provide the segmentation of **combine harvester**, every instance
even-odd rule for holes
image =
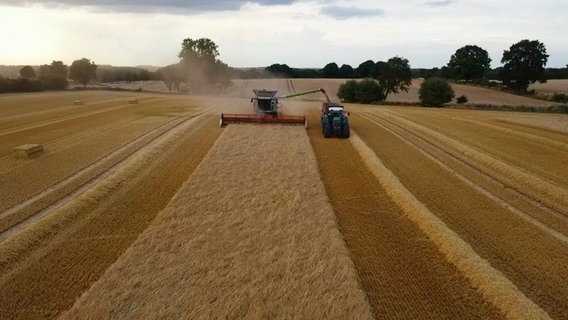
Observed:
[[[305,116],[293,115],[283,115],[278,110],[280,106],[279,99],[284,99],[320,92],[324,94],[328,104],[330,100],[324,89],[320,89],[314,90],[282,96],[276,96],[277,92],[276,90],[258,90],[253,90],[255,97],[250,99],[256,113],[254,114],[232,114],[222,113],[220,119],[220,127],[230,123],[274,123],[297,124],[303,124],[307,129],[307,121]]]

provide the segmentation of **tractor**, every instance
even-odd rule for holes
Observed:
[[[349,138],[350,134],[350,129],[347,115],[349,115],[349,113],[346,114],[342,105],[338,103],[332,102],[324,102],[322,108],[321,124],[322,128],[322,132],[325,138],[329,138],[335,136],[341,138]]]

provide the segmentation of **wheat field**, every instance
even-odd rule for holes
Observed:
[[[222,318],[369,319],[371,313],[347,250],[337,227],[332,209],[320,179],[314,155],[304,129],[298,126],[283,126],[229,125],[204,161],[152,224],[127,251],[77,302],[63,318],[139,318],[149,314],[158,318]]]
[[[353,111],[352,122],[362,140],[414,197],[454,232],[484,260],[501,273],[525,296],[552,318],[562,318],[567,311],[560,307],[568,300],[567,281],[564,270],[566,253],[568,249],[568,209],[565,199],[567,174],[562,159],[566,158],[567,135],[559,132],[528,127],[500,121],[507,114],[475,111],[428,110],[417,108],[374,108],[362,107],[357,114]],[[495,305],[513,305],[509,302]]]
[[[319,126],[322,94],[281,100],[283,113],[306,115],[309,126],[239,125],[218,126],[218,113],[251,113],[250,92],[252,88],[278,89],[286,95],[291,85],[283,79],[245,81],[225,95],[200,96],[141,92],[60,92],[0,95],[0,319],[107,318],[237,318],[518,319],[541,318],[564,319],[568,311],[568,260],[568,188],[566,115],[347,104],[353,139],[324,139]],[[292,79],[295,92],[325,87],[335,101],[335,91],[342,80]],[[14,147],[28,143],[43,143],[44,154],[23,160],[12,155]],[[496,91],[478,91],[481,100],[525,106],[530,100],[517,101]]]

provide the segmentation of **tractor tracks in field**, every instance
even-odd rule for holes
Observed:
[[[127,143],[113,152],[103,157],[32,197],[12,207],[0,212],[0,242],[10,235],[25,228],[89,189],[118,170],[125,163],[138,152],[167,134],[172,132],[194,118],[199,117],[212,111],[217,106],[207,106],[191,114],[173,119],[162,125]]]
[[[134,108],[139,105],[129,104],[125,97],[125,102],[117,106],[109,107],[104,107],[97,109],[87,109],[86,106],[74,106],[74,108],[81,108],[83,112],[79,112],[74,114],[58,117],[57,119],[43,120],[38,120],[28,123],[6,128],[0,129],[0,137],[3,136],[41,127],[64,122],[83,118],[103,113],[112,112],[129,107]],[[50,112],[54,110],[53,109],[45,111],[40,111],[18,115],[10,116],[5,118],[20,118],[29,117]],[[112,99],[98,101],[97,104],[113,101],[118,99],[114,98]],[[67,109],[70,107],[63,107],[63,109]]]
[[[444,117],[449,119],[472,124],[476,126],[484,127],[501,133],[513,136],[533,142],[539,144],[546,145],[556,150],[564,152],[568,152],[568,144],[564,142],[558,141],[548,138],[507,128],[499,126],[485,122],[471,119],[467,119],[463,117],[459,117],[444,115]]]
[[[533,190],[510,177],[506,177],[507,171],[501,173],[498,169],[506,164],[497,165],[493,168],[477,161],[474,157],[469,157],[467,152],[456,150],[440,144],[439,140],[426,138],[425,136],[413,131],[405,122],[401,124],[400,119],[391,114],[386,116],[368,112],[359,113],[364,118],[380,126],[399,138],[405,143],[417,149],[422,154],[452,174],[461,181],[480,193],[489,198],[513,214],[536,227],[547,234],[568,245],[568,210],[565,204],[554,201],[545,196],[535,197]],[[553,190],[558,194],[564,190]],[[542,186],[543,182],[537,181]]]
[[[72,137],[64,136],[46,140],[42,144],[46,150],[54,150],[72,147],[78,144],[84,143],[84,141],[94,135],[98,135],[106,133],[121,127],[122,126],[126,126],[139,120],[144,117],[142,115],[138,118],[117,121],[102,127],[86,129],[72,135]],[[18,161],[16,162],[12,153],[0,157],[0,174],[8,172],[26,164],[26,162]]]
[[[54,210],[44,218],[0,242],[0,302],[0,318],[21,319],[52,319],[71,307],[77,298],[93,284],[124,252],[160,213],[166,205],[199,165],[222,132],[217,125],[216,110],[205,110],[199,115],[189,119],[177,127],[165,133],[118,165],[110,175],[87,190]]]
[[[406,120],[404,116],[397,117],[398,112],[405,114],[405,110],[398,110],[395,116],[391,110],[381,108],[352,113],[351,122],[355,132],[413,196],[455,233],[483,259],[508,279],[525,295],[553,318],[564,319],[567,311],[566,302],[568,298],[568,277],[566,272],[568,244],[565,240],[568,232],[563,201],[557,197],[540,192],[551,184],[535,185],[533,194],[525,191],[526,184],[535,184],[543,180],[537,176],[531,176],[521,167],[516,167],[471,146],[458,128],[445,133],[416,124],[423,119],[418,114],[415,121]],[[493,137],[490,132],[484,132],[482,137]],[[487,147],[496,147],[500,143],[494,143]],[[407,205],[407,201],[401,201],[401,205]]]
[[[317,157],[326,190],[334,208],[340,229],[349,248],[363,287],[378,319],[406,318],[411,319],[423,318],[442,319],[461,318],[500,319],[501,315],[494,307],[487,304],[480,293],[470,285],[466,278],[448,262],[439,251],[410,219],[407,219],[397,204],[393,202],[377,178],[365,163],[365,159],[348,139],[324,139],[319,126],[313,125],[308,128],[308,134]],[[319,113],[313,112],[310,116],[310,124],[318,120]],[[352,123],[352,129],[357,130],[357,123]]]

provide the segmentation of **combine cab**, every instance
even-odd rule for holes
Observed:
[[[328,103],[323,103],[321,120],[322,132],[324,134],[325,138],[329,138],[333,136],[336,136],[340,138],[348,138],[350,135],[350,129],[348,120],[347,116],[350,113],[345,114],[344,110],[342,105],[338,103],[326,102]]]
[[[279,99],[283,99],[320,92],[327,96],[324,89],[313,90],[279,97],[276,90],[253,90],[255,97],[251,98],[255,114],[232,114],[222,113],[220,119],[220,126],[223,126],[229,123],[274,123],[297,124],[302,124],[307,128],[307,121],[305,116],[293,115],[286,115],[280,114],[279,109],[280,106]]]
[[[260,90],[254,89],[253,91],[256,97],[251,98],[251,103],[253,103],[254,110],[258,113],[271,114],[278,114],[278,109],[280,105],[278,99],[281,98],[276,96],[277,92],[276,90],[266,90],[264,89]]]

